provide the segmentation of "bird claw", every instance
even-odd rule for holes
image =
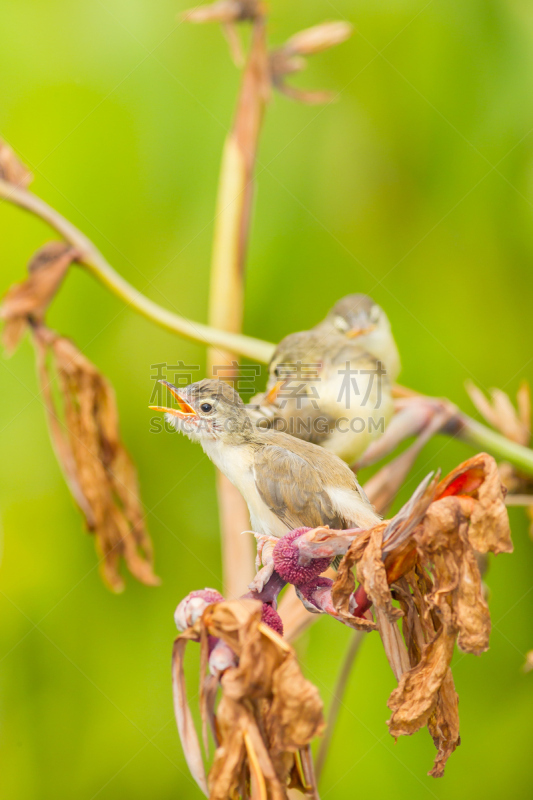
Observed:
[[[264,588],[274,573],[274,562],[273,559],[260,569],[257,573],[255,577],[248,587],[251,590],[258,593],[262,592]]]
[[[254,591],[261,592],[268,581],[271,578],[274,571],[274,564],[273,553],[274,547],[278,540],[276,537],[254,533],[257,541],[257,552],[255,564],[258,571],[253,581],[249,584],[249,588]]]

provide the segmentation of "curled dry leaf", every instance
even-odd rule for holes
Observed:
[[[16,347],[29,322],[42,322],[49,304],[55,295],[70,266],[78,257],[77,251],[68,243],[60,241],[52,241],[43,246],[33,257],[28,266],[29,277],[22,283],[13,285],[6,294],[0,310],[0,318],[5,320],[3,335],[3,341],[7,351],[11,353]]]
[[[353,27],[350,23],[343,21],[329,21],[317,25],[299,32],[291,37],[285,44],[283,48],[287,54],[294,55],[306,56],[318,53],[331,48],[340,44],[347,40],[353,34]]]
[[[431,776],[442,776],[447,758],[459,743],[459,725],[456,696],[450,666],[455,641],[464,652],[480,654],[489,647],[490,619],[476,557],[480,553],[511,552],[512,546],[503,489],[495,460],[486,454],[479,454],[461,465],[441,481],[431,475],[422,483],[406,506],[390,521],[384,521],[367,531],[337,531],[321,528],[307,532],[294,542],[306,558],[332,556],[344,549],[345,553],[331,591],[333,616],[347,623],[350,617],[350,598],[366,595],[373,605],[374,614],[387,656],[399,683],[388,702],[393,714],[388,722],[392,736],[410,735],[426,724],[438,750]],[[401,615],[404,642],[395,623]],[[354,566],[361,585],[355,589]]]
[[[19,160],[12,149],[7,143],[0,139],[0,179],[17,186],[23,188],[27,187],[31,182],[33,178],[31,173]]]
[[[261,3],[257,0],[217,0],[219,1],[206,5],[201,5],[190,9],[184,12],[180,17],[185,21],[201,24],[208,22],[216,22],[226,24],[235,22],[255,19],[261,11]]]
[[[122,591],[124,584],[119,572],[120,558],[124,559],[129,570],[140,581],[149,585],[157,585],[159,581],[153,571],[152,545],[145,526],[135,467],[120,438],[117,407],[112,387],[91,362],[82,355],[72,342],[37,324],[34,329],[41,389],[44,396],[53,445],[72,494],[85,517],[88,530],[95,535],[97,550],[102,559],[102,576],[113,591]],[[51,390],[56,376],[61,405],[60,409]]]
[[[490,389],[491,400],[487,399],[483,392],[471,382],[466,383],[467,391],[474,405],[487,422],[509,439],[524,446],[528,446],[531,438],[531,394],[529,384],[524,381],[517,392],[517,410],[513,405],[508,395],[500,389]]]
[[[325,91],[312,91],[304,90],[288,85],[285,80],[286,76],[303,70],[306,66],[305,57],[318,53],[335,46],[345,41],[351,36],[353,29],[349,23],[341,21],[332,21],[323,23],[295,34],[281,47],[273,51],[270,55],[270,67],[272,84],[279,91],[295,100],[308,104],[316,104],[330,102],[333,98],[332,93]]]
[[[298,666],[294,651],[278,634],[262,621],[262,604],[256,600],[244,599],[239,601],[219,602],[208,605],[199,619],[175,641],[173,658],[174,698],[178,727],[188,764],[199,786],[213,800],[226,800],[230,797],[250,797],[268,800],[282,800],[291,786],[307,792],[314,790],[309,762],[308,744],[323,728],[322,704],[316,688],[304,678]],[[211,671],[217,675],[222,696],[215,712],[215,693],[206,696],[201,716],[213,718],[217,748],[206,785],[198,738],[192,726],[192,715],[186,698],[183,668],[183,652],[187,642],[193,639],[204,644],[212,654],[221,642],[234,653],[235,662],[218,672],[209,659]],[[201,684],[206,679],[202,669]]]

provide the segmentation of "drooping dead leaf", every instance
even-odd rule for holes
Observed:
[[[120,438],[116,402],[112,388],[92,363],[81,354],[72,342],[41,326],[35,326],[34,331],[41,388],[45,401],[52,440],[71,492],[85,517],[88,530],[95,535],[97,550],[102,559],[102,576],[113,591],[122,591],[124,583],[119,571],[120,558],[124,559],[129,570],[140,581],[150,586],[160,583],[153,571],[152,545],[145,526],[135,467]],[[58,407],[51,390],[56,375],[62,407]]]
[[[26,188],[30,184],[33,179],[33,175],[19,160],[10,146],[4,141],[0,139],[0,179],[22,188]]]
[[[373,601],[376,619],[387,655],[400,684],[388,702],[393,713],[389,723],[391,735],[409,735],[427,724],[438,751],[431,775],[437,777],[443,774],[446,760],[459,743],[457,699],[449,666],[455,642],[466,652],[478,654],[489,648],[490,618],[476,557],[480,553],[510,552],[512,548],[507,511],[504,502],[505,494],[494,459],[486,454],[480,454],[461,465],[441,481],[429,475],[404,508],[389,522],[384,522],[347,542],[346,532],[310,532],[306,534],[306,555],[311,555],[315,539],[322,556],[328,539],[338,547],[345,541],[347,549],[332,590],[334,605],[345,613],[356,586],[352,570],[355,565],[362,587]],[[403,613],[404,648],[393,620],[396,614],[391,604],[392,599],[398,600]]]
[[[207,641],[208,635],[212,654],[220,642],[231,648],[238,662],[218,673],[222,696],[215,713],[215,726],[217,733],[217,747],[208,779],[210,800],[226,800],[231,797],[253,798],[259,800],[287,800],[289,786],[298,786],[313,792],[314,788],[305,783],[313,776],[308,764],[308,743],[323,730],[322,704],[316,688],[302,676],[293,650],[279,635],[261,621],[262,607],[259,601],[243,599],[239,601],[213,603],[206,607],[201,617],[175,641],[174,654],[175,691],[178,697],[176,708],[178,727],[188,762],[199,785],[203,788],[203,765],[198,764],[199,750],[198,737],[190,731],[190,720],[182,676],[182,652],[187,640]]]
[[[39,323],[43,321],[48,306],[55,295],[68,269],[78,256],[77,251],[68,243],[60,241],[52,241],[43,246],[33,257],[28,266],[29,277],[22,283],[13,285],[6,294],[0,309],[0,318],[5,320],[3,339],[6,349],[10,354],[14,351],[29,321]]]

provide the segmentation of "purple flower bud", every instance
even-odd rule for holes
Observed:
[[[283,623],[281,617],[271,605],[267,603],[263,603],[262,614],[262,622],[270,627],[281,636],[283,636]]]
[[[277,573],[286,581],[297,586],[308,583],[327,569],[331,560],[326,558],[318,559],[311,559],[303,556],[294,542],[310,529],[305,527],[291,531],[277,542],[273,550],[274,567]]]

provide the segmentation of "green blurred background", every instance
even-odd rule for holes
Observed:
[[[338,101],[325,108],[299,106],[280,96],[273,96],[262,137],[246,293],[245,332],[274,341],[316,322],[339,296],[352,291],[370,292],[389,313],[403,358],[403,382],[429,394],[445,395],[471,412],[463,384],[467,378],[514,393],[523,378],[533,379],[531,320],[533,301],[533,9],[530,0],[271,0],[271,41],[277,45],[297,30],[329,18],[349,18],[358,28],[348,44],[313,58],[298,85],[340,90]],[[50,446],[28,340],[11,360],[0,359],[0,505],[3,540],[0,599],[2,797],[11,800],[199,798],[186,770],[173,718],[169,677],[174,607],[193,588],[222,585],[213,468],[198,447],[176,435],[148,433],[151,363],[205,364],[205,348],[167,334],[129,310],[80,270],[73,270],[49,314],[49,323],[75,340],[116,386],[124,438],[138,466],[162,587],[150,590],[128,577],[125,594],[114,596],[101,584],[93,545],[68,494]],[[239,82],[218,28],[180,24],[175,15],[189,5],[181,0],[2,0],[0,133],[35,171],[34,190],[79,226],[128,280],[160,304],[202,321],[206,319],[208,272],[219,161]],[[460,700],[463,742],[439,782],[425,776],[435,753],[427,730],[394,744],[386,729],[386,701],[394,682],[377,636],[368,637],[352,677],[322,783],[322,798],[530,798],[533,794],[531,742],[533,675],[521,672],[526,651],[533,648],[533,549],[523,512],[511,510],[516,554],[495,559],[488,574],[494,625],[490,651],[481,657],[456,655],[454,673]],[[23,276],[29,256],[51,235],[43,224],[4,202],[1,206],[1,291]],[[324,618],[298,644],[303,668],[328,703],[349,632]],[[440,437],[427,446],[403,495],[404,499],[431,468],[448,470],[472,453],[467,447]]]

